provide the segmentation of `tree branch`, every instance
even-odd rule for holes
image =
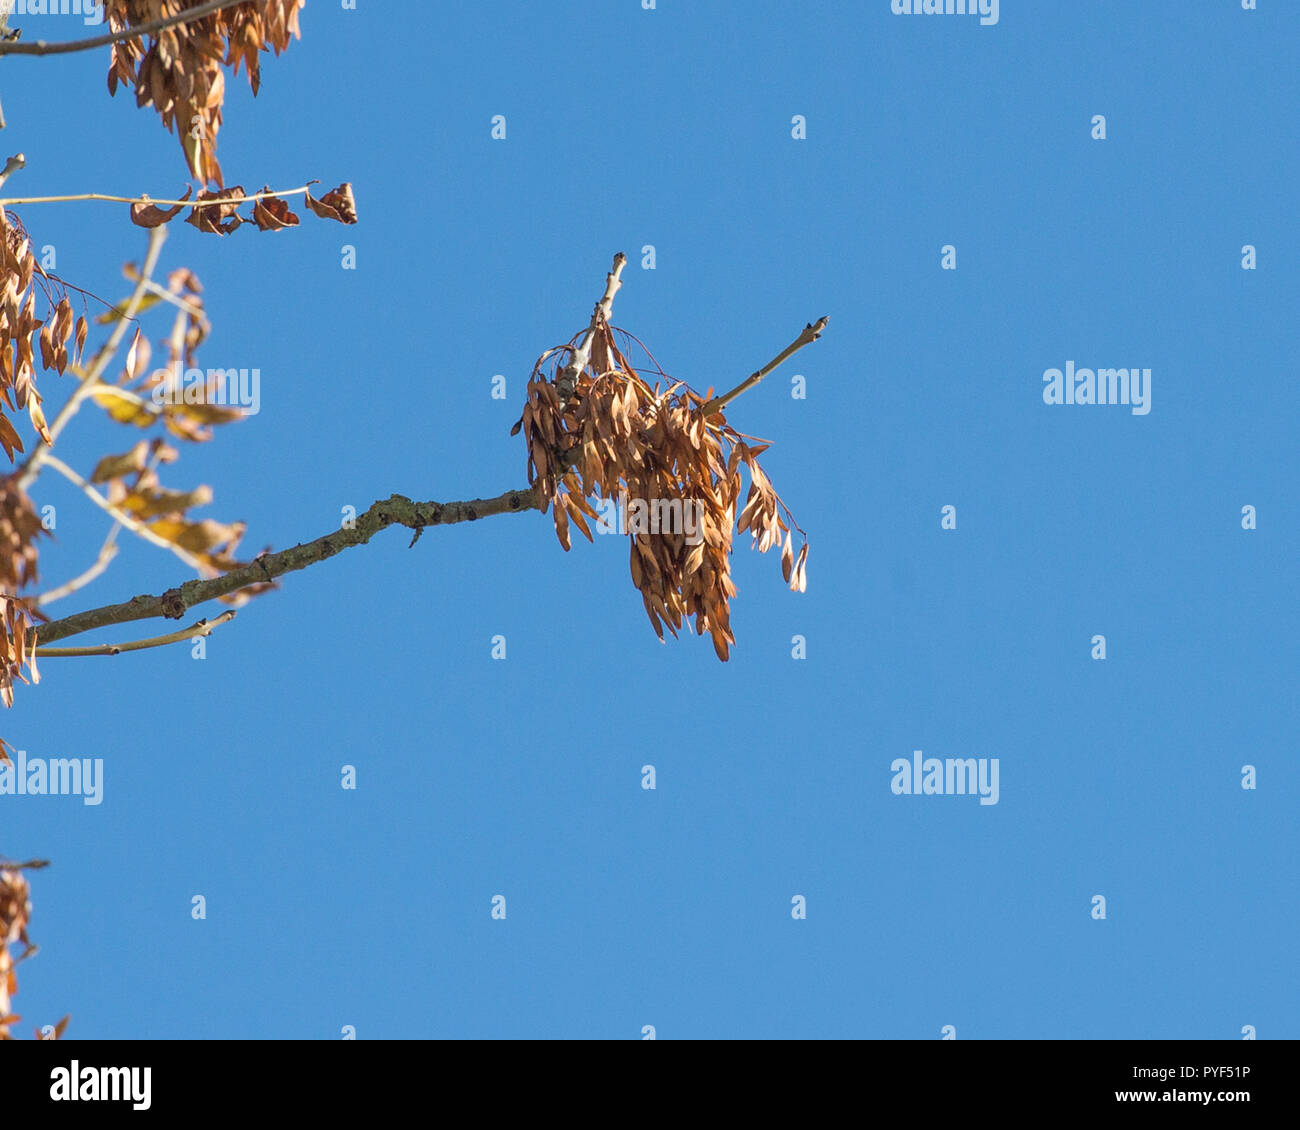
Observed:
[[[311,184],[285,190],[270,190],[238,196],[222,196],[211,200],[187,199],[160,199],[145,195],[133,197],[98,193],[83,193],[62,195],[16,198],[0,200],[0,205],[6,206],[69,202],[95,201],[172,206],[186,206],[196,208],[236,205],[272,198],[280,198],[306,194],[311,191]],[[21,162],[15,167],[21,167],[22,153],[9,160]],[[0,185],[4,178],[0,176]]]
[[[235,617],[236,613],[232,608],[211,621],[203,619],[188,628],[161,636],[120,644],[112,644],[87,647],[56,648],[52,647],[37,647],[33,654],[38,658],[62,658],[104,656],[115,656],[122,653],[164,646],[202,636],[206,637],[217,627],[229,622]]]
[[[47,644],[98,628],[150,618],[181,619],[189,608],[322,561],[347,548],[367,543],[378,531],[395,524],[419,531],[428,526],[454,524],[493,515],[541,509],[534,489],[511,490],[495,498],[444,503],[415,502],[399,494],[375,503],[355,520],[353,527],[339,529],[305,544],[257,557],[251,564],[214,578],[188,581],[158,596],[142,595],[123,603],[85,611],[34,628],[39,644]]]
[[[565,366],[556,382],[561,408],[569,400],[579,377],[588,364],[597,329],[602,321],[608,323],[611,314],[613,298],[621,286],[621,274],[627,260],[626,255],[620,252],[615,255],[611,271],[607,275],[605,292],[594,308],[591,321],[582,341],[573,353],[569,363]]]
[[[0,42],[0,55],[25,55],[42,56],[88,50],[147,35],[198,19],[226,8],[233,7],[244,0],[210,0],[205,3],[172,16],[159,19],[117,32],[86,39],[63,42],[32,41],[27,43],[17,42]]]
[[[19,153],[9,157],[0,171],[0,186],[2,186],[13,173],[25,167],[26,163],[24,153]]]
[[[700,412],[706,417],[719,411],[727,404],[760,382],[767,375],[791,356],[806,345],[816,341],[828,323],[828,317],[824,316],[814,324],[807,324],[796,340],[776,357],[726,394],[714,398],[703,405]]]

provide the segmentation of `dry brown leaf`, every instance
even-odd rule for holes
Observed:
[[[270,196],[256,201],[254,206],[253,221],[261,231],[277,231],[299,224],[299,217],[291,211],[287,203],[278,197]],[[269,193],[269,185],[262,190]]]
[[[132,222],[139,226],[146,228],[155,228],[171,221],[182,209],[184,205],[177,205],[164,209],[154,204],[146,202],[130,204],[130,217]],[[181,199],[188,201],[193,190],[193,186],[187,186],[184,194]]]
[[[223,235],[234,232],[244,221],[236,209],[243,203],[245,194],[241,185],[217,192],[200,192],[186,222],[204,232]]]
[[[352,185],[346,181],[319,199],[314,198],[309,191],[306,195],[305,203],[317,216],[350,225],[358,222]]]
[[[103,483],[142,471],[145,467],[149,451],[149,443],[142,439],[130,450],[122,454],[104,456],[97,464],[90,478],[91,483]]]

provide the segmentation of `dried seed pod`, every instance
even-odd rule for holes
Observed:
[[[553,505],[557,537],[568,551],[571,522],[592,537],[582,516],[600,517],[587,499],[617,500],[629,540],[629,570],[656,635],[663,640],[665,628],[675,636],[685,620],[693,616],[697,635],[709,632],[717,655],[725,662],[735,641],[729,625],[729,601],[737,592],[729,574],[733,532],[749,530],[760,553],[784,543],[781,572],[793,590],[802,591],[806,544],[795,563],[789,525],[779,517],[783,505],[757,460],[767,444],[751,445],[716,412],[704,415],[706,400],[679,381],[652,388],[625,358],[607,321],[596,320],[587,367],[575,369],[575,343],[546,352],[533,367],[520,424],[526,440],[528,480],[540,493],[543,509]],[[751,478],[746,500],[737,520],[743,464]]]

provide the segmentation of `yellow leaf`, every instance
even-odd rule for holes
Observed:
[[[115,322],[124,317],[125,309],[130,299],[124,299],[120,305],[96,317],[96,324],[107,324]],[[158,295],[150,293],[142,297],[136,308],[137,315],[146,311],[162,300]]]
[[[108,386],[101,386],[91,392],[90,397],[107,412],[111,419],[119,423],[130,424],[143,428],[148,427],[153,423],[156,417],[143,403],[133,396],[123,394]]]

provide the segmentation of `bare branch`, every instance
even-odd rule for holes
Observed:
[[[152,281],[148,281],[146,285],[147,291],[175,308],[182,313],[198,319],[203,317],[203,309],[176,293],[159,285]]]
[[[311,184],[286,190],[266,191],[239,196],[220,196],[211,200],[189,199],[162,199],[144,195],[134,197],[96,193],[89,193],[17,198],[0,200],[0,206],[5,206],[88,201],[103,201],[133,204],[146,204],[172,206],[187,206],[197,208],[244,204],[274,197],[278,198],[310,193]],[[4,177],[0,177],[1,185]]]
[[[523,512],[541,508],[533,489],[511,490],[495,498],[444,503],[415,502],[399,494],[375,503],[348,528],[337,529],[315,540],[279,552],[261,555],[248,565],[215,578],[188,581],[158,596],[140,595],[127,602],[86,611],[34,628],[39,643],[46,644],[99,628],[149,618],[181,619],[189,608],[322,561],[347,548],[367,543],[379,530],[398,524],[417,531],[429,526],[453,524],[498,514]]]
[[[621,286],[621,274],[627,260],[626,255],[620,252],[615,255],[611,271],[607,275],[605,292],[595,307],[591,321],[583,339],[562,371],[556,383],[561,405],[565,404],[571,396],[579,376],[589,363],[591,351],[597,330],[602,321],[608,324],[611,315],[613,298]]]
[[[193,8],[183,10],[175,15],[148,22],[122,31],[85,39],[63,42],[32,41],[27,43],[17,42],[0,42],[0,55],[25,55],[42,56],[88,50],[147,35],[199,19],[219,10],[235,6],[244,0],[209,0],[209,2]]]
[[[13,173],[25,167],[26,163],[25,156],[22,152],[12,156],[7,159],[3,168],[0,172],[0,186],[2,186]]]
[[[796,340],[776,357],[726,394],[714,398],[703,405],[701,411],[705,417],[720,411],[726,405],[744,392],[758,384],[763,378],[803,347],[817,340],[828,323],[828,317],[824,316],[814,324],[807,324]]]
[[[115,656],[123,653],[154,648],[209,635],[215,628],[231,621],[236,615],[235,610],[228,610],[212,621],[203,619],[188,628],[161,636],[120,644],[65,648],[37,647],[34,653],[37,658],[62,658],[104,656]]]
[[[42,607],[76,592],[99,577],[105,570],[118,553],[118,548],[114,543],[114,533],[121,527],[120,522],[113,526],[109,539],[103,544],[95,562],[81,574],[58,587],[37,595],[32,602],[38,607]]]

